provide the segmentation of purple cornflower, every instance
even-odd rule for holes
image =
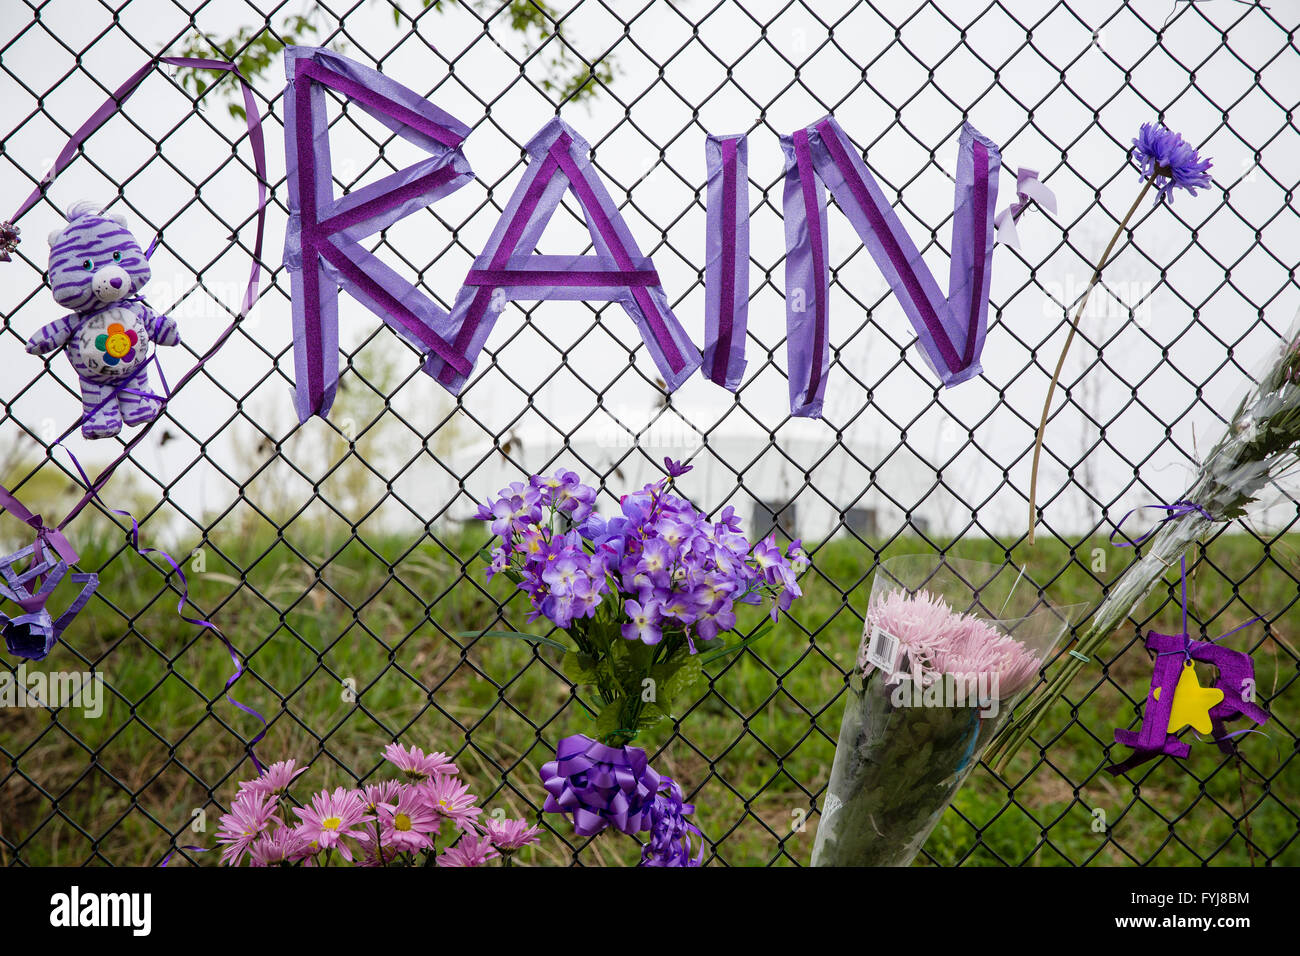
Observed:
[[[693,469],[692,465],[680,463],[665,456],[664,463],[666,472],[670,478],[675,478],[684,475]]]
[[[419,782],[441,775],[455,775],[458,771],[454,764],[446,754],[441,752],[426,753],[418,747],[407,747],[394,743],[387,746],[384,752],[384,758],[397,767],[409,781]]]
[[[1159,201],[1167,200],[1171,203],[1174,189],[1185,189],[1195,197],[1197,188],[1208,188],[1211,184],[1209,170],[1213,164],[1209,159],[1201,160],[1196,150],[1177,133],[1157,124],[1143,124],[1137,137],[1133,139],[1132,157],[1141,171],[1143,178],[1155,177]]]
[[[504,853],[511,853],[538,842],[542,831],[539,827],[531,826],[523,819],[489,819],[483,822],[484,832],[496,848]]]

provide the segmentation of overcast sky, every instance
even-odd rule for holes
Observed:
[[[641,4],[613,0],[607,7],[632,22],[628,30],[599,3],[579,3],[564,32],[584,57],[611,51],[617,72],[610,91],[561,113],[596,149],[596,162],[689,334],[703,345],[704,134],[749,132],[752,278],[748,380],[739,399],[697,375],[672,397],[684,429],[753,436],[756,456],[768,439],[842,440],[882,458],[903,440],[979,511],[983,529],[1022,532],[1032,433],[1063,334],[1064,308],[1080,294],[1096,258],[1141,185],[1125,154],[1137,127],[1158,114],[1214,161],[1214,188],[1166,207],[1141,209],[1134,239],[1105,272],[1110,285],[1138,314],[1098,295],[1064,377],[1075,399],[1105,425],[1105,439],[1073,408],[1053,422],[1040,486],[1047,500],[1068,480],[1052,453],[1073,462],[1094,449],[1075,476],[1097,500],[1127,506],[1176,498],[1186,485],[1194,447],[1203,454],[1221,431],[1217,418],[1300,308],[1295,278],[1300,221],[1287,198],[1300,170],[1300,132],[1286,118],[1300,92],[1300,56],[1285,34],[1300,23],[1298,0],[1270,0],[1267,12],[1233,0],[1076,4],[1078,15],[1046,2],[1006,0],[1007,13],[972,3],[943,2],[907,20],[913,4],[821,2],[779,13],[785,2]],[[1016,166],[1037,168],[1060,201],[1056,220],[1032,210],[1021,223],[1022,250],[996,249],[983,377],[938,395],[903,315],[844,217],[830,212],[833,361],[824,422],[786,421],[780,134],[833,112],[858,146],[945,287],[957,135],[963,112],[1004,150],[1000,207],[1012,198]],[[86,156],[59,177],[49,196],[60,209],[80,198],[124,196],[132,228],[144,243],[165,222],[147,299],[177,317],[187,348],[161,350],[168,379],[178,380],[230,319],[248,274],[255,190],[246,140],[233,163],[225,141],[243,128],[216,99],[193,115],[187,95],[158,74],[89,143]],[[341,51],[411,87],[475,128],[464,148],[478,181],[388,231],[383,257],[448,305],[523,170],[519,147],[555,112],[512,62],[525,46],[498,16],[488,28],[457,4],[398,29],[388,3],[363,3],[347,16]],[[284,225],[282,67],[278,64],[254,84],[271,101],[265,123],[274,196],[265,239],[266,293],[256,314],[169,407],[170,417],[145,440],[137,458],[186,510],[222,511],[272,454],[238,410],[276,441],[294,432],[287,277],[280,265]],[[188,17],[173,0],[129,0],[119,14],[85,0],[52,0],[34,25],[25,3],[7,2],[0,11],[0,213],[16,208],[73,130],[153,51],[178,53]],[[595,309],[578,302],[508,308],[495,327],[454,427],[427,446],[467,469],[466,450],[503,431],[558,440],[591,414],[594,385],[621,419],[645,421],[658,406],[654,365],[642,347],[629,371],[628,352],[639,344],[633,325],[615,305]],[[417,357],[360,305],[342,296],[342,341],[390,369],[391,405],[411,426],[389,425],[362,444],[379,474],[357,484],[355,507],[378,498],[389,478],[422,521],[445,510],[458,485],[421,444],[445,423],[454,403],[418,370]],[[46,233],[61,221],[45,203],[21,220],[25,243],[0,284],[0,399],[10,404],[0,446],[39,459],[24,429],[52,438],[79,415],[74,376],[61,357],[46,376],[22,340],[61,313],[42,285]],[[415,148],[396,140],[379,160],[371,121],[339,123],[333,141],[339,192],[420,158]],[[324,471],[332,428],[314,420],[286,445],[285,455],[310,476]],[[1070,487],[1046,507],[1052,527],[1086,532],[1101,519],[1096,505]],[[281,461],[246,492],[255,503],[306,498],[310,483]],[[243,0],[214,0],[196,17],[200,28],[223,36],[257,19]],[[540,251],[581,252],[585,242],[572,217],[560,217]],[[84,463],[108,460],[110,442],[67,441]],[[812,484],[839,488],[830,461],[812,474]],[[699,446],[685,439],[651,451],[657,458]],[[478,498],[494,490],[469,473],[464,488]],[[522,391],[549,381],[524,416]],[[347,414],[383,406],[355,396]],[[736,488],[700,487],[710,498],[727,498]],[[202,441],[212,461],[191,468]],[[197,265],[211,295],[193,291]],[[1172,17],[1160,45],[1152,30]]]

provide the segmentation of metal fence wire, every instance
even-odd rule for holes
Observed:
[[[602,507],[658,476],[664,455],[695,464],[680,486],[706,512],[734,505],[752,532],[803,537],[813,558],[803,597],[767,637],[712,674],[708,695],[647,746],[698,805],[710,865],[807,864],[873,568],[882,554],[924,550],[1027,563],[1034,581],[1061,599],[1096,601],[1132,555],[1105,543],[1124,511],[1177,497],[1255,361],[1276,345],[1297,309],[1298,21],[1294,2],[767,2],[628,0],[373,0],[304,4],[266,0],[10,0],[0,15],[0,180],[11,203],[32,189],[68,137],[131,71],[154,54],[232,57],[249,72],[268,135],[271,199],[262,297],[68,532],[102,587],[42,664],[6,659],[3,675],[91,672],[103,679],[103,707],[30,703],[0,710],[0,858],[10,864],[210,864],[216,817],[251,770],[246,745],[265,728],[225,697],[231,662],[215,636],[174,613],[181,582],[160,556],[131,548],[129,510],[144,546],[165,549],[185,569],[194,605],[230,637],[246,668],[228,692],[267,720],[260,759],[311,761],[310,786],[347,783],[377,774],[381,746],[393,740],[452,753],[486,804],[539,819],[538,766],[588,719],[546,650],[469,633],[504,626],[532,629],[519,596],[484,580],[475,503],[529,473],[566,465],[603,490]],[[468,123],[475,183],[374,237],[379,255],[447,307],[527,164],[521,146],[559,113],[592,142],[594,162],[694,340],[703,342],[704,133],[750,134],[751,318],[744,385],[733,395],[697,377],[669,396],[624,314],[602,303],[517,303],[504,312],[466,389],[453,398],[420,373],[417,353],[356,303],[341,299],[343,386],[330,420],[295,421],[288,279],[277,252],[285,221],[280,43],[325,46],[382,71]],[[1148,598],[1004,776],[980,768],[920,857],[934,864],[1298,863],[1294,610],[1300,591],[1295,498],[1283,496],[1262,515],[1230,524],[1191,557],[1191,621],[1206,636],[1262,615],[1243,635],[1273,720],[1231,757],[1202,741],[1187,761],[1158,760],[1125,777],[1108,777],[1114,726],[1135,726],[1150,673],[1140,634],[1179,615],[1176,586]],[[22,225],[25,240],[3,271],[0,395],[3,480],[31,509],[53,517],[82,489],[64,448],[94,473],[127,439],[54,441],[81,413],[68,363],[26,355],[25,338],[56,315],[45,281],[44,234],[76,198],[110,199],[142,241],[160,237],[146,299],[178,320],[184,344],[159,353],[169,381],[180,379],[235,316],[253,250],[255,180],[247,134],[230,81],[164,67],[94,135]],[[919,358],[907,322],[843,218],[831,211],[831,380],[823,421],[791,419],[786,408],[780,136],[833,112],[859,147],[936,275],[946,272],[956,134],[967,119],[1001,145],[1007,167],[1034,166],[1059,197],[1059,215],[1025,214],[1020,249],[997,248],[983,376],[945,392]],[[1214,189],[1139,212],[1083,321],[1046,441],[1038,544],[1024,549],[1028,459],[1048,378],[1093,261],[1140,186],[1125,154],[1140,122],[1161,119],[1215,159]],[[331,101],[335,192],[351,190],[419,159],[415,149],[356,109]],[[551,817],[536,863],[593,864],[635,860],[631,839],[583,839]],[[566,202],[543,251],[591,251],[578,208]],[[3,544],[20,547],[26,528],[6,517]]]

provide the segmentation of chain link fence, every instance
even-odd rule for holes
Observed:
[[[709,694],[647,748],[698,805],[710,865],[807,864],[873,568],[881,555],[926,550],[1019,563],[1056,599],[1095,601],[1131,558],[1106,536],[1132,506],[1175,500],[1256,360],[1274,347],[1297,309],[1298,9],[1292,1],[892,3],[848,2],[377,0],[299,5],[261,0],[13,0],[0,15],[1,180],[11,203],[32,189],[70,134],[134,68],[156,54],[233,57],[249,74],[268,133],[271,196],[262,297],[68,532],[102,587],[47,661],[0,674],[94,674],[102,700],[43,700],[4,708],[0,731],[0,859],[9,864],[200,864],[236,782],[253,774],[247,743],[265,760],[311,761],[310,786],[366,780],[390,740],[451,752],[487,804],[539,818],[538,766],[589,719],[546,650],[472,634],[505,626],[537,630],[508,589],[485,584],[474,504],[525,474],[566,465],[604,491],[603,507],[657,476],[664,455],[696,465],[680,486],[706,512],[735,506],[751,532],[803,537],[813,560],[803,598],[766,638],[711,674]],[[622,312],[597,303],[512,304],[502,316],[467,388],[454,399],[419,372],[418,355],[356,303],[341,300],[343,386],[329,421],[294,422],[287,276],[277,250],[285,222],[280,43],[328,46],[409,86],[475,128],[465,147],[477,181],[375,238],[378,254],[447,307],[523,170],[522,144],[557,111],[593,143],[595,163],[696,343],[703,335],[704,133],[749,132],[752,294],[745,383],[734,396],[697,377],[669,396]],[[1123,779],[1106,775],[1114,726],[1135,726],[1150,672],[1140,630],[1176,624],[1177,583],[1149,599],[1003,778],[982,767],[935,832],[921,859],[936,864],[1300,863],[1295,704],[1296,498],[1283,496],[1256,519],[1225,526],[1191,563],[1191,626],[1211,637],[1260,614],[1243,635],[1273,720],[1229,757],[1204,741],[1187,761],[1159,760]],[[37,513],[60,515],[83,490],[68,451],[92,473],[123,446],[60,436],[81,412],[68,363],[26,355],[24,340],[52,317],[42,237],[76,198],[112,200],[143,244],[158,236],[147,300],[178,320],[184,344],[159,354],[169,381],[179,380],[236,316],[255,240],[255,176],[234,85],[164,67],[97,132],[23,223],[25,241],[4,269],[0,345],[2,481]],[[983,377],[948,392],[937,387],[889,290],[837,211],[832,212],[831,376],[824,421],[790,419],[786,407],[780,135],[831,112],[859,146],[933,270],[945,271],[957,134],[965,118],[1001,144],[1007,167],[1034,166],[1059,197],[1059,215],[1025,214],[1021,250],[997,250]],[[1045,445],[1039,543],[1024,547],[1028,461],[1047,380],[1094,259],[1141,185],[1125,154],[1139,123],[1159,118],[1215,159],[1213,190],[1138,214],[1084,319]],[[418,159],[412,146],[338,101],[330,113],[337,193],[357,188]],[[247,669],[228,691],[267,724],[234,707],[224,692],[233,665],[214,635],[176,616],[182,582],[161,556],[132,549],[124,511],[138,521],[142,546],[164,549],[185,570],[193,603],[230,637]],[[560,821],[542,818],[551,830],[532,862],[587,865],[635,860],[632,839],[580,840]],[[591,251],[579,211],[566,202],[541,251]],[[24,544],[21,522],[5,520],[6,551]]]

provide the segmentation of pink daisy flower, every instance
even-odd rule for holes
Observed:
[[[352,852],[343,839],[345,835],[365,841],[367,837],[363,828],[373,818],[365,813],[364,799],[360,792],[339,787],[332,794],[324,790],[314,796],[310,808],[294,808],[293,812],[300,818],[301,822],[297,828],[307,841],[315,845],[314,849],[327,850],[336,848],[345,860],[352,862]]]
[[[381,805],[394,803],[408,787],[394,780],[385,780],[378,783],[366,785],[362,791],[362,798],[365,811],[370,814],[375,814]]]
[[[399,768],[410,781],[419,782],[429,779],[437,775],[455,775],[459,771],[445,753],[437,752],[426,754],[418,747],[408,748],[394,742],[385,749],[383,757]]]
[[[465,836],[455,846],[443,851],[437,860],[437,867],[476,867],[500,856],[489,837],[473,838]]]
[[[296,761],[290,760],[273,763],[258,777],[240,784],[240,791],[259,793],[269,793],[279,797],[284,795],[295,778],[306,771],[306,767],[296,768]]]
[[[476,797],[468,791],[468,787],[455,778],[440,775],[420,785],[419,795],[433,812],[444,818],[452,821],[463,830],[473,829],[475,820],[482,812],[482,808],[475,806]]]
[[[296,828],[282,826],[272,832],[264,834],[250,849],[250,864],[255,867],[282,866],[300,862],[311,854],[311,846],[307,839]]]
[[[413,852],[430,848],[433,844],[430,834],[437,834],[440,826],[439,816],[418,793],[407,787],[398,797],[395,803],[381,804],[378,809],[378,816],[381,826],[380,840],[384,847],[406,852]]]
[[[216,841],[226,846],[220,857],[221,863],[236,866],[252,845],[265,830],[272,820],[278,820],[274,814],[278,801],[272,794],[241,791],[232,802],[231,811],[220,818]]]
[[[497,849],[503,852],[513,852],[539,841],[542,830],[538,827],[529,825],[523,819],[511,819],[501,820],[489,818],[482,825],[487,837]]]

